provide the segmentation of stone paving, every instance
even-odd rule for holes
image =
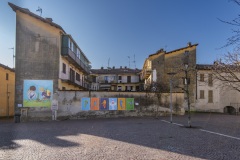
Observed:
[[[175,160],[210,159],[230,159],[228,160],[240,159],[240,116],[215,114],[192,114],[192,128],[187,128],[187,115],[183,116],[173,116],[173,120],[174,124],[169,123],[169,117],[161,117],[158,119],[145,117],[141,118],[91,119],[41,122],[33,122],[15,123],[0,120],[0,159],[7,160],[19,159],[28,160],[68,160],[86,160],[91,159],[95,160],[103,159],[109,160],[118,159],[125,160],[146,159],[167,160],[171,159]]]

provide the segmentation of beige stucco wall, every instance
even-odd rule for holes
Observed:
[[[240,105],[240,92],[233,90],[222,82],[218,80],[213,78],[213,86],[209,86],[208,83],[208,74],[212,74],[211,70],[199,70],[197,74],[197,98],[195,103],[195,107],[196,111],[213,112],[219,112],[223,113],[224,111],[224,107],[228,106],[232,106],[236,108],[237,109],[239,109]],[[209,103],[208,100],[208,92],[209,90],[213,90],[213,103]],[[204,90],[204,99],[200,99],[200,90]],[[200,82],[200,74],[204,74],[204,82]]]
[[[15,72],[9,70],[4,68],[0,67],[0,102],[0,117],[11,116],[15,115],[14,114],[14,103],[15,85]],[[6,80],[6,74],[8,74],[8,80]]]

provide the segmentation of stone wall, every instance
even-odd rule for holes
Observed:
[[[59,91],[58,96],[59,108],[57,113],[58,115],[58,119],[80,119],[85,118],[108,117],[127,117],[150,116],[157,116],[155,117],[166,115],[170,113],[170,97],[169,93],[161,94],[161,102],[159,102],[157,97],[154,93],[138,92],[114,92],[86,91]],[[112,97],[119,98],[134,98],[135,105],[133,110],[125,110],[119,111],[121,110],[111,111],[81,111],[81,97],[89,97],[108,98]],[[28,120],[51,120],[51,109],[42,107],[34,107],[28,109]],[[184,99],[184,95],[181,93],[172,93],[172,98],[173,114],[184,114],[184,108],[185,104]]]

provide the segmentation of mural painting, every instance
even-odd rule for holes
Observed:
[[[95,98],[91,98],[91,104],[90,109],[93,110],[99,110],[99,98],[93,97]]]
[[[126,110],[134,110],[134,98],[126,98]]]
[[[117,98],[109,98],[109,110],[117,110],[118,109],[117,106]]]
[[[100,98],[100,110],[109,110],[109,105],[108,98]]]
[[[53,90],[53,81],[51,80],[24,80],[23,95],[23,107],[51,107],[51,103]]]
[[[81,108],[81,109],[86,111],[90,110],[90,98],[84,97],[83,99],[82,97]]]
[[[126,110],[126,99],[124,98],[118,98],[118,110]]]
[[[81,109],[86,111],[90,110],[95,111],[102,110],[100,111],[109,110],[134,110],[134,98],[101,98],[93,97],[91,98],[87,97],[83,97],[81,100]]]

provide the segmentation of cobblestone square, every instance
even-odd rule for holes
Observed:
[[[0,121],[0,159],[6,160],[21,159],[27,160],[44,159],[54,160],[69,159],[81,160],[90,159],[105,159],[109,160],[116,159],[154,159],[158,160],[175,159],[187,160],[198,159],[240,159],[240,117],[235,115],[209,114],[191,114],[192,124],[193,128],[187,128],[187,115],[183,116],[173,116],[173,124],[169,123],[170,117],[150,118],[121,118],[69,120],[63,121],[34,122],[14,123],[11,121]]]

